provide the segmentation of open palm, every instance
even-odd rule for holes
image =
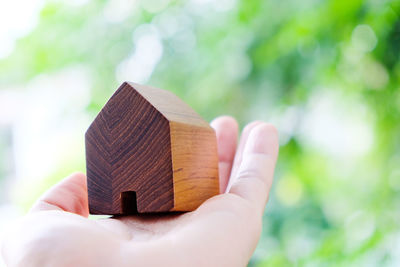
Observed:
[[[13,225],[3,242],[2,253],[7,264],[11,266],[246,266],[257,244],[261,231],[262,215],[269,193],[278,152],[278,138],[274,126],[260,122],[254,122],[245,127],[237,148],[238,127],[236,121],[229,117],[220,117],[211,122],[217,134],[219,156],[220,186],[224,193],[207,200],[195,211],[186,213],[125,216],[94,220],[88,219],[88,206],[86,180],[85,175],[78,173],[66,178],[47,192],[33,207],[29,214]]]

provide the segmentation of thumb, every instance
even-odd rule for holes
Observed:
[[[55,185],[40,197],[33,206],[30,211],[32,213],[45,210],[60,210],[77,214],[86,217],[89,215],[88,204],[87,186],[86,177],[83,173],[74,173],[57,184]]]

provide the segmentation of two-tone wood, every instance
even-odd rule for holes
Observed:
[[[214,130],[201,117],[179,98],[170,92],[146,86],[125,82],[117,90],[104,107],[86,132],[86,149],[89,207],[91,214],[122,214],[175,211],[190,211],[195,209],[207,199],[219,193],[217,145]]]

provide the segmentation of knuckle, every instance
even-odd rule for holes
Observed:
[[[239,170],[238,175],[238,179],[246,179],[258,177],[260,175],[258,171],[254,169],[241,169],[243,170]]]
[[[245,182],[255,184],[254,188],[256,189],[259,188],[265,189],[267,186],[267,184],[261,176],[257,170],[251,169],[247,169],[245,170],[240,170],[238,174],[238,182]]]

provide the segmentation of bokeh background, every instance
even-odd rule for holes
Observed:
[[[223,114],[235,116],[243,127],[247,122],[258,119],[274,123],[279,128],[281,152],[269,205],[266,209],[262,237],[249,266],[400,266],[400,2],[392,0],[353,0],[349,1],[305,0],[187,0],[62,0],[14,0],[0,3],[0,231],[7,231],[6,224],[25,213],[36,198],[49,187],[73,171],[85,171],[84,133],[90,122],[122,81],[128,80],[151,85],[172,91],[183,99],[208,120]]]

